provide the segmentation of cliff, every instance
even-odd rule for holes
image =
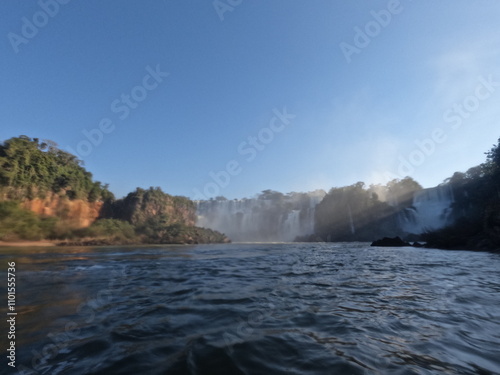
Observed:
[[[22,208],[29,210],[42,217],[52,217],[60,219],[65,225],[71,228],[82,228],[90,226],[93,223],[101,216],[101,211],[104,203],[100,201],[96,202],[91,202],[81,199],[71,200],[66,196],[62,196],[52,193],[48,193],[45,198],[25,199],[21,204]]]
[[[172,196],[163,192],[160,188],[151,188],[147,190],[138,188],[133,192],[128,194],[125,198],[116,201],[108,205],[104,208],[103,217],[112,218],[127,221],[134,225],[139,225],[144,224],[152,220],[161,220],[161,223],[166,226],[175,224],[179,224],[187,226],[194,226],[196,219],[196,208],[194,203],[189,199],[184,197]]]

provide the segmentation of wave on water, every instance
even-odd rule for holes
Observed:
[[[364,243],[338,243],[334,244],[237,244],[118,250],[88,248],[76,258],[65,256],[60,248],[42,255],[21,250],[7,256],[17,258],[21,283],[19,291],[18,359],[20,366],[40,374],[296,374],[500,374],[500,258],[498,254],[403,248],[370,248]]]

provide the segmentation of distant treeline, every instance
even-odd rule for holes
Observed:
[[[401,212],[412,205],[415,192],[422,190],[422,186],[410,177],[406,177],[400,180],[395,179],[384,185],[370,185],[367,189],[362,181],[350,186],[331,189],[316,208],[315,219],[315,232],[314,237],[327,241],[368,241],[381,236],[394,236],[399,234],[401,230],[398,221]]]

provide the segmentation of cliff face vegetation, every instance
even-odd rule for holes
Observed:
[[[107,188],[98,181],[93,181],[92,174],[84,169],[81,161],[74,156],[57,148],[55,143],[49,140],[40,141],[37,137],[32,139],[26,136],[6,140],[0,147],[0,196],[5,200],[32,200],[37,198],[44,199],[51,193],[62,197],[66,197],[70,200],[81,200],[90,202],[103,201],[114,198]]]
[[[75,156],[59,149],[53,141],[21,136],[6,141],[0,145],[0,240],[16,240],[63,239],[76,244],[153,243],[182,243],[219,242],[228,241],[225,236],[217,232],[194,227],[196,216],[195,204],[187,198],[168,195],[159,188],[151,188],[147,190],[139,188],[122,199],[116,200],[106,185],[92,179],[92,174],[86,170]]]
[[[133,192],[129,193],[124,199],[120,199],[113,203],[111,210],[108,214],[114,218],[128,221],[134,225],[140,225],[150,220],[160,217],[165,224],[169,225],[177,223],[188,226],[194,226],[196,219],[196,208],[194,202],[184,197],[175,197],[165,193],[158,187],[146,190],[138,188]]]
[[[195,227],[196,215],[196,208],[194,202],[184,197],[174,196],[164,193],[159,187],[146,189],[138,188],[124,198],[113,202],[108,202],[103,209],[103,216],[115,220],[129,223],[135,228],[135,232],[141,242],[158,244],[165,243],[216,243],[229,241],[225,236],[218,232],[208,229]]]
[[[369,241],[376,236],[385,236],[390,237],[398,234],[398,213],[411,205],[414,193],[423,188],[409,176],[401,180],[394,180],[385,185],[372,185],[366,189],[363,181],[350,186],[339,188],[332,188],[318,205],[315,214],[315,238],[328,241]]]
[[[98,181],[93,181],[92,174],[86,171],[81,162],[73,155],[59,149],[53,141],[21,136],[16,138],[11,138],[0,145],[0,202],[14,202],[22,209],[27,210],[35,214],[36,220],[29,220],[22,231],[8,233],[8,221],[12,227],[20,227],[12,222],[14,216],[18,221],[22,221],[21,216],[27,220],[28,216],[14,212],[12,206],[7,207],[0,219],[4,223],[4,238],[35,239],[68,236],[72,230],[89,226],[101,216],[101,210],[104,203],[113,201],[114,197],[107,187]],[[32,234],[28,236],[29,228],[33,229]],[[37,220],[44,225],[34,224]],[[7,216],[8,211],[12,216]]]

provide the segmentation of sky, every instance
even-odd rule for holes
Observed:
[[[484,161],[485,154],[500,138],[500,2],[492,0],[397,1],[285,0],[134,0],[50,0],[30,1],[6,0],[0,1],[0,142],[18,135],[54,140],[62,149],[77,155],[97,180],[108,184],[118,198],[139,187],[158,186],[170,194],[202,199],[222,195],[232,199],[253,196],[266,188],[286,192],[326,189],[357,183],[384,183],[394,178],[413,177],[425,187],[435,186],[457,171],[463,171]]]

